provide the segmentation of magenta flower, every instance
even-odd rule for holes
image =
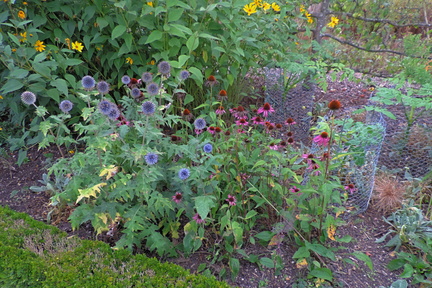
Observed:
[[[268,103],[265,103],[263,106],[258,109],[257,113],[259,114],[263,114],[264,117],[267,117],[269,113],[272,113],[276,111],[271,107],[272,106]]]
[[[197,135],[201,134],[204,130],[202,129],[196,129],[194,130]]]
[[[228,194],[228,196],[226,200],[229,204],[231,206],[235,206],[236,204],[236,198],[232,195]]]
[[[248,113],[243,106],[238,106],[238,107],[230,109],[229,110],[233,116],[237,119],[246,118]]]
[[[194,219],[196,223],[199,224],[203,223],[206,221],[200,217],[202,216],[200,216],[197,212],[193,217],[193,221]]]
[[[320,135],[316,136],[313,140],[314,142],[321,146],[327,146],[330,140],[329,136],[327,132],[322,132]]]
[[[223,106],[220,106],[216,111],[215,113],[218,115],[222,115],[226,113],[226,112]]]
[[[178,192],[177,191],[173,197],[172,195],[172,200],[178,204],[179,203],[182,201],[182,193]]]
[[[254,116],[256,117],[252,117],[251,119],[253,122],[253,124],[255,124],[259,125],[264,124],[265,121],[259,116]]]
[[[211,126],[207,128],[207,131],[213,135],[216,133],[216,127],[212,126]]]
[[[235,121],[236,124],[240,126],[243,125],[243,126],[247,126],[249,123],[248,124],[247,119],[243,118],[238,119],[240,120]]]
[[[357,192],[357,190],[354,185],[355,184],[348,184],[348,185],[344,187],[344,189],[349,191],[350,194],[353,194],[356,190]]]
[[[279,147],[278,146],[276,143],[271,143],[269,146],[270,149],[274,150],[278,150]]]
[[[286,125],[294,125],[297,123],[292,119],[294,118],[288,118],[285,122]]]
[[[301,190],[297,187],[295,186],[289,189],[289,191],[293,193],[297,193]]]

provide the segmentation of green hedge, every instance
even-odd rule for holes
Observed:
[[[81,240],[74,237],[68,238],[67,234],[56,228],[37,221],[25,214],[16,212],[6,207],[0,207],[0,287],[53,287],[57,288],[64,287],[99,287],[195,287],[231,287],[227,284],[201,275],[191,274],[186,270],[179,266],[167,263],[160,263],[156,258],[149,258],[144,255],[133,255],[125,250],[113,250],[105,243],[98,241]]]

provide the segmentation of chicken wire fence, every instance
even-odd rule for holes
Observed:
[[[350,135],[350,140],[338,148],[340,153],[355,152],[344,157],[344,164],[336,173],[340,178],[343,185],[353,184],[356,191],[349,194],[348,205],[356,208],[357,213],[363,212],[367,209],[373,192],[375,176],[378,168],[403,176],[422,177],[430,171],[432,164],[432,136],[431,113],[423,113],[426,111],[414,111],[422,116],[409,125],[404,120],[405,110],[400,107],[394,107],[384,107],[396,114],[396,120],[390,119],[375,111],[370,111],[359,114],[352,114],[352,109],[338,115],[339,121],[350,124],[337,125],[338,133],[343,136],[345,132]],[[287,118],[292,118],[298,123],[291,128],[294,139],[303,147],[309,147],[310,153],[319,155],[321,147],[312,142],[312,137],[310,130],[315,119],[313,115],[315,105],[314,98],[316,86],[312,81],[302,80],[294,88],[286,90],[286,76],[281,68],[265,68],[261,71],[265,77],[265,94],[266,102],[270,103],[276,112],[268,116],[269,121],[276,123],[284,123]],[[328,119],[329,115],[325,115],[324,119]],[[307,174],[304,181],[308,181]],[[355,109],[362,107],[350,107]],[[279,135],[283,138],[287,136]]]

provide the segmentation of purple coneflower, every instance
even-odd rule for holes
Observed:
[[[196,223],[199,224],[203,223],[206,221],[200,217],[202,216],[200,216],[197,212],[193,217],[193,221],[194,219]]]
[[[182,198],[182,193],[178,192],[176,192],[175,195],[172,196],[172,200],[177,203],[177,204],[181,202],[183,197]]]
[[[235,206],[236,204],[236,198],[232,195],[228,194],[228,196],[226,200],[229,204],[231,206]]]
[[[263,106],[258,109],[257,113],[259,114],[263,114],[264,117],[267,117],[269,113],[272,113],[276,111],[271,107],[272,106],[268,103],[265,103]]]
[[[316,136],[313,140],[313,142],[317,143],[319,145],[323,146],[327,146],[330,140],[329,136],[327,132],[322,132],[320,135]]]

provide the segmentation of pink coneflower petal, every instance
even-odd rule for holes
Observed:
[[[193,217],[193,221],[194,219],[196,223],[199,224],[203,223],[206,221],[200,217],[202,216],[200,216],[197,212]]]
[[[174,196],[172,196],[172,200],[178,204],[179,203],[182,201],[182,194],[180,192],[176,192]]]
[[[313,141],[314,142],[321,146],[327,146],[329,142],[330,141],[329,136],[327,132],[322,132],[322,133],[314,138]]]
[[[228,196],[226,200],[229,204],[231,206],[235,206],[236,204],[236,198],[232,195],[228,194]]]
[[[258,115],[259,114],[263,114],[264,117],[267,117],[269,113],[272,113],[276,111],[271,107],[272,106],[268,103],[266,103],[261,107],[257,110]]]

